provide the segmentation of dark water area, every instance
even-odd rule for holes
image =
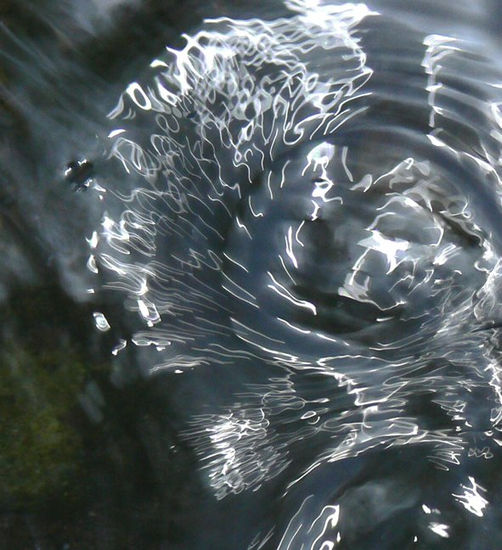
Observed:
[[[152,549],[277,550],[502,548],[501,454],[502,382],[501,366],[502,288],[502,113],[501,8],[496,0],[475,2],[372,0],[362,4],[326,0],[212,1],[101,0],[21,1],[1,5],[0,285],[0,549]]]

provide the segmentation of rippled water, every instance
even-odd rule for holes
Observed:
[[[109,134],[103,146],[107,160],[93,178],[85,166],[69,165],[69,177],[89,188],[103,215],[89,239],[89,270],[100,273],[142,325],[132,337],[118,340],[114,355],[136,346],[140,371],[165,389],[165,401],[177,412],[171,423],[181,445],[193,454],[192,474],[177,512],[185,528],[181,543],[167,542],[166,548],[262,549],[403,548],[502,548],[500,459],[502,403],[500,362],[502,219],[501,148],[502,138],[502,81],[497,2],[373,2],[353,4],[326,1],[285,0],[282,15],[257,9],[256,17],[222,17],[205,21],[201,28],[185,36],[185,47],[163,50],[126,88],[109,114]],[[111,328],[105,315],[95,312],[96,327],[103,332]],[[126,376],[118,370],[113,376],[119,387]],[[170,455],[154,465],[169,469]]]

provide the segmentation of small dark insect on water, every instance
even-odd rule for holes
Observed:
[[[87,189],[91,183],[94,172],[93,164],[89,161],[84,159],[85,160],[74,160],[69,162],[64,173],[65,179],[69,183],[73,184],[76,191],[81,191]]]

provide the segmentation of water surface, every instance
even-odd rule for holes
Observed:
[[[289,0],[251,9],[224,6],[132,73],[125,84],[98,122],[97,144],[66,164],[66,181],[85,190],[90,219],[80,253],[85,250],[88,274],[58,261],[76,293],[114,296],[115,304],[92,309],[96,330],[111,336],[107,351],[114,363],[101,382],[96,375],[79,400],[92,423],[102,425],[128,401],[133,442],[140,441],[140,457],[129,457],[137,483],[113,482],[129,491],[129,500],[105,503],[105,527],[124,511],[130,522],[118,528],[152,548],[278,549],[387,548],[501,548],[498,468],[502,406],[500,371],[500,279],[502,246],[501,127],[501,74],[497,3],[377,1],[365,3]],[[158,508],[148,510],[148,496],[138,494],[145,478]],[[101,394],[108,383],[116,400]],[[127,455],[128,442],[117,449]],[[102,547],[117,547],[111,538]]]

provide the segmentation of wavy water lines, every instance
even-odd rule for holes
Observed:
[[[318,23],[302,16],[272,22],[216,20],[207,23],[207,28],[192,38],[187,37],[187,46],[181,51],[168,50],[165,60],[152,61],[152,85],[130,84],[110,118],[114,120],[134,118],[134,127],[112,131],[110,154],[121,162],[127,172],[145,178],[149,186],[122,185],[115,190],[123,204],[131,204],[115,222],[108,213],[106,243],[114,252],[110,254],[102,247],[102,265],[126,280],[107,283],[110,287],[129,288],[146,303],[155,304],[160,315],[180,310],[180,303],[175,300],[163,305],[176,286],[188,290],[197,304],[197,286],[209,302],[223,304],[215,284],[206,284],[202,271],[219,270],[224,259],[221,248],[232,207],[256,175],[256,171],[271,163],[276,154],[283,154],[301,140],[312,140],[319,133],[330,132],[356,113],[348,106],[371,73],[364,65],[364,56],[350,32],[351,28],[370,12],[357,4],[330,16],[338,32],[332,33],[333,26],[317,28]],[[332,69],[332,78],[310,70],[308,55],[320,49],[335,52],[342,66]],[[153,257],[159,254],[159,238],[164,241],[172,261],[159,265]],[[224,272],[223,290],[232,286],[244,297],[247,293]],[[140,127],[148,122],[157,126],[162,133],[152,133],[149,126],[142,142]],[[143,266],[132,258],[138,255],[150,258]],[[177,318],[174,314],[170,325],[176,331]],[[145,270],[150,281],[145,287]]]
[[[450,538],[454,525],[439,512],[425,513],[416,491],[400,496],[399,482],[381,465],[381,479],[345,488],[344,467],[356,476],[377,456],[421,456],[417,467],[451,476],[453,486],[445,498],[476,516],[490,505],[462,469],[497,456],[501,410],[499,278],[502,249],[500,159],[500,71],[473,41],[406,25],[363,4],[297,1],[286,2],[290,16],[271,20],[209,19],[179,50],[169,49],[126,89],[110,114],[109,155],[110,168],[102,226],[92,238],[92,268],[102,270],[107,286],[126,295],[125,307],[138,313],[146,329],[137,332],[131,342],[153,352],[141,361],[146,373],[157,376],[180,374],[176,387],[196,397],[183,413],[181,436],[197,458],[201,483],[218,502],[259,494],[282,510],[274,527],[267,520],[248,548],[316,548],[355,547],[363,521],[346,513],[362,501],[375,525],[415,508],[421,516],[420,537]],[[397,33],[403,37],[402,51],[388,41]]]

